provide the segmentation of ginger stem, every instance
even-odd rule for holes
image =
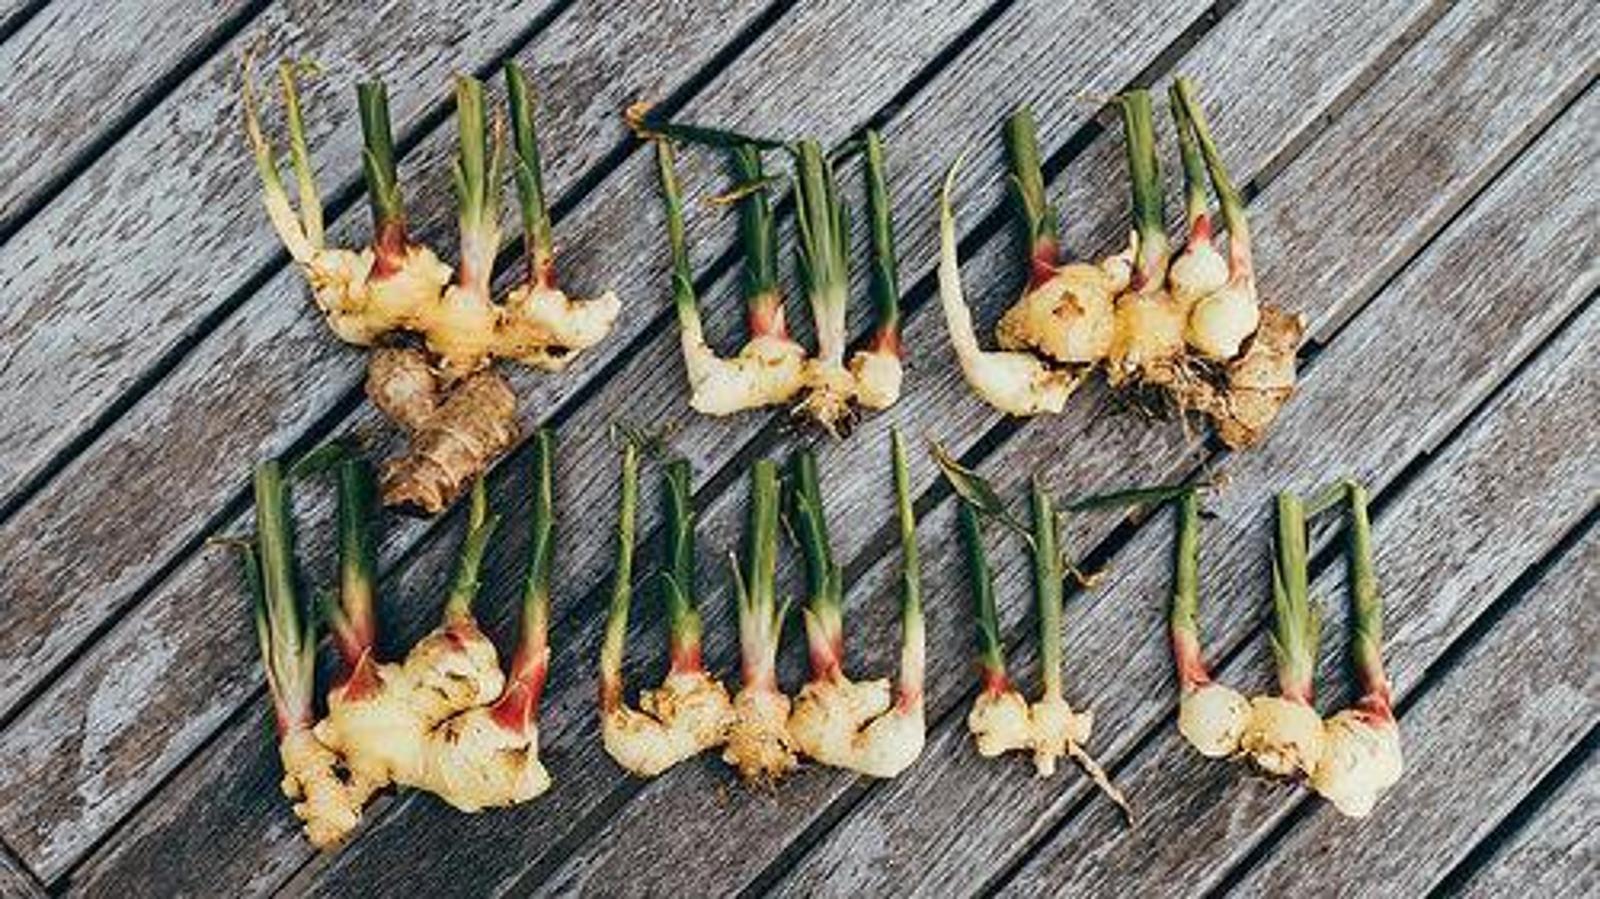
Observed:
[[[1190,489],[1177,497],[1177,536],[1175,550],[1175,566],[1169,623],[1169,633],[1181,689],[1187,690],[1210,683],[1210,676],[1203,659],[1197,617],[1199,590],[1199,531],[1200,523],[1198,490]]]
[[[244,546],[245,577],[254,597],[257,630],[280,735],[309,725],[314,717],[312,702],[315,672],[316,616],[305,614],[298,596],[293,556],[294,540],[290,517],[288,489],[280,460],[272,459],[259,464],[255,469],[253,483],[256,511],[255,547]]]
[[[486,487],[483,477],[479,477],[472,485],[467,533],[450,582],[450,588],[444,611],[444,620],[448,623],[469,622],[473,620],[472,605],[481,587],[480,572],[483,559],[491,537],[499,522],[499,516],[489,514]]]
[[[453,173],[458,200],[461,255],[457,283],[487,298],[494,259],[498,249],[499,234],[497,221],[502,157],[503,120],[496,115],[492,138],[488,129],[482,82],[469,76],[459,75],[456,80],[456,92],[459,150]]]
[[[865,136],[865,169],[867,185],[867,205],[870,227],[872,258],[868,291],[873,303],[877,319],[872,346],[878,350],[901,354],[899,292],[892,205],[888,194],[882,137],[877,130],[868,130]]]
[[[637,443],[629,438],[624,438],[616,535],[617,547],[604,641],[601,654],[600,697],[602,710],[608,712],[618,707],[623,700],[622,666],[626,647],[627,629],[631,600],[639,472],[639,451]]]
[[[1029,273],[1029,290],[1051,278],[1059,261],[1059,220],[1057,211],[1051,206],[1046,196],[1034,116],[1030,107],[1022,106],[1005,122],[1004,135],[1011,172],[1008,178],[1008,187],[1023,230]]]
[[[849,288],[848,212],[838,197],[832,166],[819,143],[813,140],[800,141],[796,150],[798,168],[796,221],[799,235],[798,272],[812,310],[818,343],[817,358],[825,365],[842,364],[845,350],[846,310]]]
[[[1377,585],[1374,568],[1368,492],[1364,486],[1352,479],[1346,482],[1351,520],[1349,567],[1352,603],[1352,627],[1351,652],[1364,695],[1363,702],[1384,714],[1392,714],[1392,691],[1382,663],[1383,606]]]
[[[891,447],[897,515],[900,532],[902,559],[900,592],[901,608],[902,645],[900,662],[899,689],[902,705],[911,706],[921,701],[926,667],[926,638],[920,584],[920,563],[915,531],[916,519],[911,493],[906,450],[899,428],[891,428]]]
[[[538,286],[552,289],[555,285],[554,254],[552,229],[542,177],[542,168],[534,117],[534,94],[521,67],[509,60],[504,67],[511,111],[511,123],[513,138],[513,164],[524,231],[524,239],[529,281]]]
[[[1010,689],[1003,644],[1000,636],[992,570],[987,559],[979,512],[973,504],[963,498],[958,505],[958,517],[966,553],[974,600],[979,669],[985,692],[998,694]]]
[[[791,460],[792,502],[799,538],[806,561],[806,582],[810,596],[804,612],[814,681],[837,678],[842,672],[843,658],[842,591],[842,571],[832,554],[815,455],[807,450],[796,451]]]
[[[778,279],[777,237],[775,220],[764,184],[766,176],[763,170],[760,147],[753,143],[741,143],[730,150],[730,165],[737,184],[744,188],[739,200],[739,239],[744,258],[741,280],[747,307],[747,330],[751,338],[767,335],[787,339],[784,307]]]
[[[321,246],[324,241],[323,211],[310,161],[296,83],[295,64],[285,61],[279,65],[279,77],[286,106],[286,115],[292,164],[296,174],[302,221],[307,239],[315,246]]]
[[[339,601],[333,631],[340,653],[348,671],[353,669],[373,648],[376,635],[376,623],[374,602],[376,586],[376,552],[370,523],[375,494],[375,481],[371,465],[360,458],[345,458],[337,466],[340,580]]]
[[[358,104],[364,144],[363,167],[377,237],[374,244],[385,247],[393,234],[399,238],[394,243],[401,246],[405,239],[405,213],[402,196],[399,189],[386,85],[381,81],[372,81],[357,85]]]
[[[1063,695],[1062,674],[1063,653],[1061,628],[1062,622],[1064,573],[1059,549],[1056,516],[1050,497],[1038,480],[1034,478],[1030,491],[1030,507],[1032,515],[1032,554],[1035,592],[1039,610],[1039,630],[1041,695],[1044,700],[1060,699]]]
[[[1181,77],[1175,80],[1173,88],[1178,101],[1191,124],[1203,154],[1213,187],[1218,196],[1223,219],[1229,233],[1229,258],[1231,273],[1236,277],[1254,275],[1249,226],[1243,202],[1230,177],[1213,140],[1205,114],[1197,99],[1194,83],[1190,79]]]
[[[1206,177],[1205,163],[1193,132],[1193,125],[1183,100],[1179,82],[1175,81],[1169,89],[1169,106],[1178,140],[1184,177],[1186,221],[1191,242],[1209,239],[1211,230],[1205,181]]]
[[[1126,93],[1120,101],[1126,137],[1127,156],[1132,186],[1133,216],[1139,237],[1138,268],[1144,283],[1159,285],[1165,277],[1165,269],[1170,253],[1164,226],[1163,198],[1158,159],[1156,154],[1152,106],[1149,90],[1137,89]]]
[[[666,508],[668,569],[663,578],[663,598],[669,617],[669,654],[672,672],[680,675],[702,671],[701,647],[702,621],[697,608],[695,584],[695,541],[691,486],[691,466],[687,459],[678,458],[669,462],[666,469],[664,499]]]
[[[781,499],[777,465],[770,460],[760,459],[751,468],[751,500],[747,533],[746,568],[743,576],[734,568],[741,644],[742,677],[743,687],[776,692],[776,656],[788,603],[778,601],[776,594],[776,573]]]
[[[698,339],[703,332],[693,280],[693,273],[685,236],[680,188],[675,168],[673,147],[666,139],[656,139],[655,144],[658,173],[665,212],[670,250],[673,268],[673,300],[680,327],[684,332]]]
[[[535,476],[528,572],[524,582],[521,632],[512,664],[512,680],[521,682],[542,673],[548,661],[548,628],[550,612],[554,541],[553,485],[554,435],[548,428],[540,428],[532,435],[533,467]],[[535,688],[533,699],[536,712],[540,689]]]
[[[1314,670],[1320,633],[1320,616],[1309,595],[1307,537],[1303,503],[1298,496],[1284,491],[1277,496],[1277,532],[1273,590],[1274,618],[1272,645],[1277,662],[1280,693],[1285,699],[1310,704],[1313,697]]]

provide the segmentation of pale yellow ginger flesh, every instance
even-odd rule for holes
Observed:
[[[1229,280],[1229,268],[1227,260],[1208,238],[1200,242],[1191,241],[1172,263],[1168,271],[1168,285],[1175,299],[1181,307],[1192,310],[1198,301],[1223,287]]]
[[[563,370],[578,353],[597,344],[611,332],[620,312],[620,300],[609,290],[591,300],[575,300],[559,289],[535,284],[527,284],[513,290],[506,298],[497,354],[546,371]]]
[[[1115,334],[1114,297],[1119,289],[1114,276],[1101,267],[1079,263],[1059,267],[1047,281],[1028,290],[1002,317],[996,326],[996,341],[1005,350],[1033,350],[1063,364],[1094,364],[1110,353]]]
[[[758,407],[789,403],[803,387],[804,349],[794,341],[769,335],[761,335],[751,339],[735,358],[719,358],[706,343],[703,334],[698,327],[686,327],[680,330],[680,341],[689,381],[691,407],[703,414],[720,416]]]
[[[642,777],[653,777],[682,761],[725,742],[734,717],[733,706],[725,687],[719,681],[700,671],[670,674],[658,689],[642,691],[637,710],[622,703],[602,716],[602,736],[607,753],[625,770]]]
[[[305,727],[286,732],[278,744],[284,771],[281,788],[285,796],[294,801],[293,809],[313,845],[320,849],[338,846],[359,824],[366,795],[355,795],[338,774],[339,757],[327,748]]]
[[[792,772],[798,765],[797,750],[787,728],[791,702],[787,696],[768,689],[742,688],[734,699],[734,715],[723,754],[724,761],[735,768],[747,783],[771,784]]]
[[[974,735],[979,755],[992,758],[1013,751],[1026,751],[1033,753],[1035,769],[1039,777],[1053,777],[1059,759],[1066,755],[1079,765],[1101,791],[1116,804],[1131,822],[1132,812],[1123,793],[1112,782],[1102,767],[1082,748],[1091,736],[1093,717],[1090,711],[1076,712],[1061,698],[1045,698],[1030,705],[1018,691],[984,689],[974,702],[967,719],[969,731]]]
[[[1329,718],[1324,725],[1323,751],[1311,777],[1311,784],[1317,792],[1334,803],[1343,815],[1359,818],[1369,814],[1385,791],[1398,781],[1403,771],[1403,760],[1398,727],[1392,719],[1378,719],[1361,709],[1346,709]]]
[[[1260,311],[1252,284],[1247,279],[1228,283],[1202,296],[1192,304],[1188,316],[1186,339],[1189,345],[1206,357],[1216,361],[1228,361],[1238,356],[1246,340],[1256,333],[1260,322]]]
[[[939,293],[950,340],[965,379],[979,397],[1003,413],[1021,417],[1062,411],[1068,398],[1081,381],[1082,374],[1066,369],[1052,369],[1031,353],[1014,351],[987,352],[980,349],[969,309],[964,298],[958,259],[953,210],[949,201],[960,160],[949,169],[941,195]]]
[[[1179,358],[1184,354],[1187,312],[1166,289],[1155,288],[1126,292],[1117,298],[1115,310],[1115,336],[1110,357],[1109,379],[1114,385],[1133,378],[1158,384],[1170,383]]]
[[[1240,747],[1263,772],[1282,777],[1313,774],[1324,752],[1324,732],[1322,719],[1310,705],[1276,696],[1258,696],[1250,699],[1250,717],[1240,741]]]
[[[371,684],[356,681],[363,689],[337,688],[329,692],[327,716],[314,726],[315,738],[341,758],[354,779],[373,792],[391,783],[432,790],[436,787],[438,761],[431,756],[445,749],[429,739],[434,730],[457,714],[492,703],[500,696],[506,684],[493,644],[474,628],[439,628],[421,640],[402,662],[374,665]]]
[[[1178,724],[1180,733],[1202,755],[1212,758],[1228,757],[1237,753],[1251,715],[1250,703],[1241,693],[1227,686],[1214,682],[1185,690],[1180,700]]]
[[[427,789],[457,809],[471,813],[487,808],[507,806],[531,800],[548,790],[552,782],[538,755],[538,728],[530,723],[519,731],[508,728],[494,719],[492,707],[478,706],[456,715],[428,733],[420,755],[423,766],[419,782],[406,785]]]
[[[925,741],[924,715],[920,702],[907,709],[895,703],[888,679],[855,682],[841,676],[834,679],[808,682],[795,698],[788,728],[794,743],[801,752],[820,763],[882,778],[892,778],[905,770],[919,757]]]
[[[865,350],[854,353],[849,364],[849,371],[855,381],[855,400],[863,407],[876,410],[888,409],[898,401],[901,391],[903,379],[903,364],[898,354],[885,350]]]

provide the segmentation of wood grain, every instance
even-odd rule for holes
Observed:
[[[1229,462],[1233,486],[1221,499],[1223,516],[1208,535],[1206,566],[1236,573],[1235,584],[1259,584],[1263,560],[1258,551],[1265,504],[1256,502],[1277,485],[1316,480],[1357,463],[1358,474],[1380,482],[1398,472],[1403,460],[1427,449],[1432,433],[1445,432],[1502,376],[1582,297],[1581,285],[1538,312],[1542,320],[1519,321],[1511,310],[1498,326],[1523,337],[1485,334],[1470,339],[1476,348],[1459,347],[1442,320],[1427,321],[1404,299],[1425,282],[1414,276],[1388,290],[1381,315],[1351,323],[1362,331],[1340,336],[1309,371],[1305,395],[1290,406],[1278,434],[1256,453]],[[919,775],[875,792],[806,859],[789,889],[796,894],[850,890],[914,891],[922,883],[981,883],[984,875],[968,859],[994,859],[995,870],[1085,794],[1078,783],[1061,793],[1025,788],[1020,766],[994,766],[972,758],[958,720],[931,743]],[[1068,613],[1068,657],[1083,659],[1068,683],[1098,684],[1101,693],[1081,696],[1114,726],[1112,741],[1093,747],[1114,760],[1169,711],[1166,652],[1161,640],[1161,598],[1166,590],[1166,533],[1158,528],[1132,541],[1112,563],[1116,581],[1077,617]],[[1207,612],[1206,626],[1221,651],[1262,614],[1256,592],[1225,590],[1208,580],[1206,588],[1216,607]],[[1520,289],[1521,278],[1543,275],[1505,273],[1489,291],[1484,281],[1489,259],[1465,269],[1470,253],[1458,250],[1422,267],[1425,275],[1444,271],[1448,263],[1473,286],[1479,299]],[[1445,340],[1403,353],[1385,336],[1424,326]],[[1001,574],[1002,594],[1013,611],[1026,602],[1026,577],[1019,564],[1015,575]],[[995,474],[1035,469],[1040,463],[1002,452],[984,467]],[[1171,469],[1112,474],[1111,485],[1173,477]],[[1524,186],[1532,168],[1524,166],[1522,179],[1495,193],[1506,204]],[[1414,96],[1403,119],[1421,127],[1427,121],[1414,104],[1435,102]],[[1271,208],[1277,195],[1292,201],[1304,194],[1278,194],[1276,182],[1257,201]],[[1362,103],[1351,111],[1352,134],[1364,133]],[[1089,491],[1106,485],[1103,480],[1073,480],[1073,489]],[[1452,379],[1445,403],[1432,385],[1440,377]],[[1471,227],[1486,227],[1498,213],[1487,212],[1472,219]],[[1554,227],[1528,238],[1530,247],[1560,232]],[[1388,385],[1395,377],[1369,373],[1408,371],[1405,384]],[[982,819],[986,826],[976,831],[959,826],[961,821]],[[1320,166],[1315,146],[1301,164]],[[1071,439],[1056,442],[1057,452],[1070,452]],[[1211,547],[1219,543],[1234,548],[1220,557]],[[1457,233],[1459,248],[1480,246]],[[1381,85],[1374,94],[1379,112],[1385,104]],[[1130,633],[1147,635],[1149,640],[1132,646]],[[929,657],[941,658],[945,648],[936,642]],[[1556,183],[1549,181],[1541,197],[1552,198]],[[1516,252],[1496,234],[1509,259]],[[1434,314],[1453,307],[1437,299]],[[1051,447],[1035,443],[1041,461]],[[1559,155],[1540,160],[1571,165]],[[1445,110],[1457,101],[1441,94]]]
[[[41,899],[48,895],[40,883],[13,854],[8,847],[0,845],[0,896],[4,896],[8,899]]]
[[[156,83],[178,71],[222,29],[253,4],[246,0],[219,2],[184,0],[163,4],[158,13],[142,2],[65,0],[49,4],[0,46],[0,70],[8,73],[6,88],[12,100],[0,105],[0,132],[8,136],[0,145],[0,234],[11,230],[15,216],[54,180],[70,175],[80,156],[106,137],[111,124],[158,88]],[[8,17],[0,10],[0,23]]]
[[[609,458],[605,435],[606,413],[591,421],[592,427],[574,427],[570,429],[584,442],[564,452],[564,476],[587,496],[567,499],[574,508],[610,508],[609,483],[588,484],[583,472],[593,466],[593,458]],[[815,35],[840,33],[839,19],[851,11],[840,5],[824,5],[790,23],[786,19],[782,28],[790,29],[777,36],[762,57],[771,65],[771,56],[791,40],[792,48],[785,51],[798,57],[811,56],[811,66],[832,65],[815,54]],[[220,681],[232,685],[255,682],[254,663],[248,643],[220,644],[203,636],[203,630],[194,630],[193,638],[182,638],[190,643],[181,654],[192,664],[208,665],[214,662],[227,668],[205,682]],[[733,114],[736,110],[722,105],[732,100],[743,104],[777,102],[750,95],[749,83],[769,84],[776,91],[803,89],[804,81],[777,83],[759,80],[763,67],[751,64],[730,75],[729,84],[738,87],[723,89],[705,99],[711,113]],[[142,703],[147,708],[171,708],[174,714],[192,714],[195,705],[207,704],[209,720],[212,708],[224,715],[253,692],[235,693],[231,689],[220,691],[175,683],[166,689],[188,693],[185,697],[171,703]],[[892,77],[906,77],[905,50],[882,53],[883,73],[869,78],[868,69],[861,69],[858,90],[868,92],[855,103],[856,107],[883,102],[896,87]],[[653,178],[647,165],[640,165],[637,172],[629,170],[629,178],[639,177],[627,191],[615,191],[604,194],[607,204],[637,218],[640,206],[653,210]],[[583,547],[582,557],[590,569],[601,569],[603,555],[610,550],[604,539],[610,525],[608,519],[600,515],[587,523],[595,537],[592,547],[576,534],[562,535]],[[227,569],[227,559],[213,559],[206,562],[203,578],[211,581],[213,591],[231,591],[234,577]],[[404,624],[396,623],[396,643],[402,643],[414,636],[426,613],[414,607]],[[183,590],[206,588],[191,582],[172,595],[170,607],[164,599],[160,617],[185,614],[187,601],[182,599]],[[938,30],[922,33],[921,38],[926,40],[954,27],[952,20],[929,17],[929,27]],[[677,401],[676,383],[659,385],[655,394],[663,404]],[[639,228],[629,237],[642,246],[656,241],[656,231],[645,235]],[[183,750],[184,743],[177,746],[165,745],[153,747],[175,761]],[[917,35],[901,32],[895,40],[916,44]],[[222,625],[231,629],[233,612],[224,607],[217,614],[229,617]],[[960,9],[966,15],[974,15],[982,7],[972,4]],[[449,552],[449,544],[439,539],[435,544],[443,555]],[[568,576],[569,571],[563,570],[562,583],[586,583]],[[98,678],[101,669],[97,663],[90,663],[91,678]],[[938,50],[938,42],[930,41],[924,52],[931,54]],[[757,82],[746,82],[741,72],[757,76]],[[804,60],[796,57],[789,65],[797,69]],[[422,529],[414,526],[407,532],[414,538]],[[818,112],[800,110],[795,115],[814,115]],[[511,583],[515,577],[507,571],[504,582]],[[131,636],[143,630],[142,626],[126,632]],[[188,745],[193,745],[192,735],[184,735]],[[432,565],[443,566],[436,556]],[[179,576],[188,577],[190,572],[180,571]],[[869,19],[862,27],[873,27]],[[182,628],[179,633],[189,632],[191,628]],[[885,39],[894,32],[883,32]]]
[[[1600,374],[1584,358],[1600,327],[1600,308],[1592,305],[1414,479],[1385,501],[1375,521],[1375,546],[1385,600],[1386,666],[1402,700],[1414,691],[1441,655],[1528,569],[1594,508],[1600,450],[1574,448],[1575,439],[1600,410],[1600,401],[1570,402],[1566,398],[1600,396]],[[1491,684],[1478,682],[1484,705],[1460,711],[1460,723],[1441,726],[1419,707],[1402,712],[1401,726],[1410,767],[1406,780],[1374,812],[1371,826],[1348,821],[1320,802],[1290,839],[1293,849],[1276,849],[1251,894],[1289,889],[1315,894],[1341,883],[1364,895],[1380,886],[1389,896],[1425,893],[1472,842],[1443,836],[1444,820],[1460,819],[1454,827],[1492,828],[1505,809],[1488,802],[1473,812],[1474,791],[1515,793],[1512,803],[1533,783],[1522,763],[1550,765],[1569,744],[1542,746],[1535,726],[1476,733],[1461,730],[1492,716]],[[1302,790],[1248,776],[1242,767],[1201,760],[1171,729],[1166,729],[1124,769],[1125,786],[1146,799],[1144,824],[1131,835],[1098,809],[1072,820],[1037,852],[1012,885],[1022,894],[1049,885],[1070,890],[1117,890],[1133,884],[1172,884],[1171,895],[1211,889],[1306,797]],[[1343,662],[1347,645],[1342,565],[1335,565],[1316,579],[1312,590],[1328,610],[1320,673],[1321,708],[1328,713],[1353,698]],[[1219,678],[1251,693],[1271,688],[1270,664],[1261,637],[1226,665]],[[1394,839],[1394,865],[1378,861],[1379,833],[1430,833],[1426,849]],[[1312,846],[1350,846],[1349,864],[1302,865]],[[1600,698],[1570,708],[1573,725],[1586,728],[1600,710]],[[1547,596],[1536,590],[1519,601],[1543,605]],[[1531,675],[1515,679],[1531,691],[1540,679]],[[1223,591],[1237,589],[1231,578],[1222,581]],[[1575,667],[1560,655],[1551,665]]]
[[[383,77],[390,81],[394,120],[402,130],[445,99],[452,70],[481,66],[508,51],[540,9],[506,0],[481,4],[391,2],[363,7],[303,5],[270,9],[183,82],[42,211],[0,247],[0,291],[29,299],[0,311],[0,395],[9,411],[0,424],[0,498],[9,498],[165,358],[183,354],[194,339],[228,313],[238,292],[282,261],[282,251],[259,207],[259,190],[239,126],[239,61],[247,48],[256,48],[264,61],[312,56],[331,75],[306,84],[307,134],[325,198],[348,192],[359,179],[360,135],[349,86],[359,77]],[[443,194],[440,170],[433,167],[411,182]]]
[[[1431,686],[1405,717],[1413,768],[1374,815],[1359,822],[1335,821],[1330,809],[1319,808],[1274,848],[1273,855],[1239,886],[1242,893],[1285,888],[1314,890],[1343,889],[1366,895],[1413,895],[1432,886],[1467,849],[1506,814],[1529,787],[1600,721],[1600,669],[1592,664],[1594,640],[1600,639],[1600,622],[1586,613],[1600,589],[1600,532],[1592,528],[1445,676],[1444,682]],[[1594,855],[1585,859],[1579,854],[1566,873],[1594,878]],[[1316,850],[1319,864],[1311,868],[1290,863],[1299,851],[1303,859]],[[1524,880],[1517,891],[1525,895],[1553,895]],[[1407,840],[1405,834],[1428,834],[1427,840]]]
[[[1475,897],[1531,894],[1549,897],[1585,897],[1600,892],[1600,755],[1591,752],[1576,772],[1542,803],[1537,816],[1495,849],[1482,867],[1475,871],[1465,885],[1464,894]],[[1553,577],[1547,579],[1560,590]]]
[[[0,525],[0,534],[34,536],[29,540],[0,538],[0,575],[23,600],[0,611],[4,635],[0,637],[0,708],[7,709],[149,585],[151,579],[186,555],[240,494],[246,461],[285,450],[361,381],[362,356],[332,340],[306,300],[298,272],[283,270],[242,314],[233,318],[17,514]],[[689,76],[719,49],[684,33],[684,10],[664,6],[661,16],[632,17],[629,30],[597,30],[597,20],[568,14],[526,49],[552,86],[542,91],[547,185],[560,192],[593,170],[588,166],[621,138],[615,112],[636,91]],[[450,216],[448,191],[414,189],[409,211],[424,234],[443,234]],[[444,172],[454,144],[450,129],[439,129],[425,145],[423,172]],[[753,19],[763,6],[753,0],[728,0],[722,11],[735,18]],[[122,498],[117,519],[109,519],[95,498],[112,488]],[[359,208],[335,224],[336,229],[364,228],[366,212]],[[590,284],[570,252],[565,257],[573,286]],[[590,262],[604,258],[603,248],[595,247]]]

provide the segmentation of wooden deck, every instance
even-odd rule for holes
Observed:
[[[358,5],[272,0],[0,0],[0,286],[0,895],[724,895],[1595,895],[1600,892],[1600,531],[1600,307],[1599,16],[1578,0],[1094,0],[709,0],[705,3],[391,2]],[[515,375],[527,425],[547,421],[560,431],[558,590],[542,741],[557,787],[524,808],[466,817],[418,794],[379,799],[355,842],[332,856],[312,853],[281,796],[263,681],[233,560],[205,541],[246,526],[250,462],[379,424],[360,396],[362,356],[331,339],[267,225],[237,123],[237,59],[256,41],[267,56],[307,56],[325,69],[305,100],[334,242],[366,234],[352,82],[376,74],[389,80],[415,228],[441,250],[454,245],[448,74],[521,60],[539,85],[546,168],[567,284],[618,289],[626,306],[618,333],[562,377]],[[1092,747],[1130,794],[1140,820],[1130,832],[1074,771],[1040,782],[1023,761],[980,761],[963,727],[972,692],[969,602],[949,492],[926,458],[913,459],[928,604],[930,744],[915,768],[889,783],[810,766],[772,793],[746,792],[709,758],[647,783],[625,778],[600,749],[593,697],[616,487],[606,424],[618,419],[664,428],[696,466],[708,656],[723,671],[735,664],[732,606],[719,559],[739,539],[747,463],[806,440],[817,446],[850,585],[851,655],[862,670],[888,670],[896,656],[886,428],[935,437],[1013,492],[1034,471],[1060,496],[1212,472],[1228,478],[1204,537],[1205,628],[1228,681],[1255,688],[1268,684],[1266,543],[1270,493],[1352,472],[1370,485],[1408,772],[1369,820],[1349,822],[1304,792],[1196,758],[1178,739],[1162,621],[1171,534],[1168,519],[1074,518],[1069,543],[1112,574],[1067,606],[1067,694],[1097,716]],[[1263,294],[1310,319],[1301,390],[1261,449],[1234,455],[1085,388],[1060,417],[1003,421],[961,386],[934,298],[934,182],[957,151],[970,146],[959,219],[971,302],[991,322],[1016,288],[1001,188],[1000,120],[1020,102],[1032,103],[1072,253],[1107,253],[1128,227],[1121,138],[1106,96],[1180,73],[1199,80],[1220,143],[1251,205]],[[617,115],[642,97],[694,119],[837,140],[870,123],[885,130],[901,250],[909,366],[906,399],[838,444],[795,433],[782,413],[707,421],[684,404],[653,168]],[[384,537],[386,642],[405,646],[428,626],[461,523],[450,514],[435,522],[391,521]],[[722,185],[714,157],[691,153],[682,165],[708,328],[726,335],[738,316],[730,220],[697,199]],[[1001,616],[1025,676],[1032,661],[1026,560],[1010,545],[996,556]],[[496,635],[509,636],[525,535],[513,527],[490,554],[483,617]],[[527,513],[524,451],[493,474],[492,501],[514,519]],[[1314,585],[1338,607],[1343,566],[1320,552]],[[327,529],[303,527],[303,556],[315,571],[330,564]],[[1322,671],[1340,671],[1344,616],[1332,615]],[[634,682],[658,668],[651,641],[635,639]],[[803,651],[790,639],[785,683],[798,685]],[[328,520],[326,497],[306,497],[303,520]],[[655,534],[657,504],[645,496],[640,530]],[[1325,709],[1350,696],[1325,674]]]

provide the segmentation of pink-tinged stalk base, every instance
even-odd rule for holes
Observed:
[[[1058,239],[1051,237],[1044,237],[1036,241],[1031,248],[1029,263],[1029,276],[1026,290],[1031,291],[1040,287],[1056,275],[1060,258],[1060,247]]]
[[[786,341],[791,339],[787,330],[784,305],[780,294],[773,292],[749,301],[747,309],[747,330],[750,338],[768,337]]]
[[[1212,679],[1203,659],[1201,647],[1196,634],[1191,631],[1178,628],[1170,628],[1170,637],[1180,688],[1185,691],[1197,689],[1211,683]]]

